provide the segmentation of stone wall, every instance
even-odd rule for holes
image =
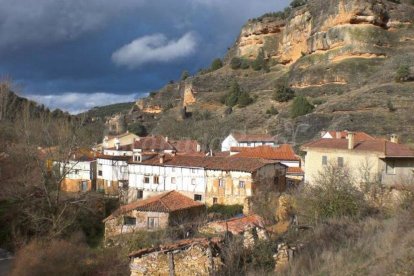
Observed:
[[[214,253],[212,249],[204,244],[196,243],[183,249],[182,248],[178,248],[172,251],[168,250],[163,252],[162,250],[154,252],[138,257],[131,258],[130,269],[131,267],[131,276],[156,275],[167,275],[210,275],[215,271],[219,270],[222,265],[221,257]]]

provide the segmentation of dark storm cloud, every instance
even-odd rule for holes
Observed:
[[[157,1],[139,0],[0,0],[0,74],[7,74],[20,84],[24,93],[55,107],[60,107],[73,111],[89,108],[82,100],[82,93],[92,93],[101,99],[97,104],[104,104],[131,98],[160,87],[171,79],[177,79],[183,69],[189,70],[194,73],[201,67],[206,67],[213,58],[222,56],[235,40],[241,27],[247,19],[258,16],[266,12],[279,10],[286,6],[289,1],[267,0],[161,0]],[[109,97],[104,97],[101,93],[107,93]]]

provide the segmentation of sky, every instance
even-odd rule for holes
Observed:
[[[95,107],[120,102],[132,101],[160,88],[170,80],[177,80],[184,69],[194,74],[201,68],[207,68],[214,58],[223,56],[236,39],[243,25],[247,20],[269,12],[281,10],[289,4],[288,0],[115,0],[0,0],[0,77],[13,79],[18,94],[42,103],[51,108],[59,108],[74,114]]]

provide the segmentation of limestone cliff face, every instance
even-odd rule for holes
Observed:
[[[262,48],[269,58],[274,59],[277,63],[291,65],[304,56],[334,50],[329,55],[329,60],[336,61],[350,57],[373,58],[378,56],[385,57],[389,43],[388,33],[398,25],[412,22],[414,17],[414,7],[406,9],[407,5],[401,5],[385,0],[328,0],[324,1],[316,0],[310,0],[308,4],[292,11],[289,17],[285,20],[274,18],[266,18],[258,22],[249,22],[242,30],[239,38],[236,43],[236,54],[241,57],[253,59]]]

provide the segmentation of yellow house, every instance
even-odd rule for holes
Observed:
[[[362,140],[358,139],[353,132],[348,132],[346,138],[323,138],[313,141],[302,146],[302,150],[306,152],[305,163],[305,183],[314,184],[320,172],[329,164],[334,164],[338,166],[348,168],[356,183],[360,183],[367,180],[380,182],[385,185],[394,186],[405,185],[413,179],[414,165],[414,150],[400,143],[397,135],[392,135],[390,141],[379,138],[365,138]]]

